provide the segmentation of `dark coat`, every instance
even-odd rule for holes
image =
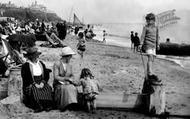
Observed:
[[[29,85],[34,83],[32,74],[30,68],[30,64],[27,62],[23,64],[21,70],[21,75],[23,82],[23,90],[27,89],[25,88],[29,86],[31,86]],[[43,70],[43,75],[42,73],[43,77],[43,81],[47,83],[49,79],[49,75],[51,71],[51,70],[46,68],[45,64],[41,61],[40,62],[43,68],[42,72]]]
[[[139,46],[140,44],[140,40],[138,36],[134,36],[133,41],[134,39],[133,44],[134,42],[134,46]]]

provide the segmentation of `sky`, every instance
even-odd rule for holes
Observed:
[[[185,10],[190,10],[190,0],[36,0],[37,2],[44,5],[49,9],[53,11],[58,14],[61,18],[66,20],[69,21],[73,17],[73,13],[76,13],[78,17],[82,20],[83,19],[85,23],[119,23],[138,22],[142,22],[143,20],[143,16],[147,14],[148,13],[152,12],[156,14],[169,10],[173,9],[180,10],[187,9]],[[27,6],[33,2],[36,1],[34,0],[0,0],[0,2],[7,3],[10,1],[15,4],[19,6]]]

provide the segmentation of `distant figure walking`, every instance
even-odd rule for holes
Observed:
[[[170,39],[168,37],[166,40],[166,43],[170,43]]]
[[[85,41],[83,32],[80,32],[78,35],[78,40],[77,49],[78,53],[81,57],[83,60],[83,56],[85,49],[86,51]]]
[[[105,44],[106,40],[106,36],[107,34],[105,30],[103,30],[103,41]]]
[[[147,24],[143,28],[141,39],[141,43],[143,44],[141,50],[142,48],[142,51],[146,53],[148,57],[147,68],[147,74],[150,75],[153,73],[152,68],[152,64],[154,60],[154,58],[156,55],[156,49],[159,49],[159,33],[158,28],[159,27],[155,26],[155,15],[152,13],[150,13],[146,15],[146,20]]]
[[[131,51],[134,47],[134,34],[133,33],[135,32],[131,31],[130,40],[131,38]]]
[[[136,31],[134,38],[134,53],[135,51],[138,52],[139,50],[140,40],[138,36],[138,33]]]

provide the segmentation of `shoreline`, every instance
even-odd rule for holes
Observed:
[[[182,68],[187,68],[187,69],[190,69],[190,67],[186,67],[184,64],[187,63],[187,64],[190,64],[190,61],[189,62],[187,61],[187,62],[185,62],[186,60],[184,60],[183,58],[188,58],[189,60],[190,56],[187,56],[187,57],[180,57],[180,56],[170,56],[170,55],[167,56],[167,55],[157,55],[157,57],[158,59],[165,60],[165,61],[169,61],[169,62],[175,63],[176,65],[179,65],[180,67],[182,67]],[[121,47],[121,48],[129,48],[130,49],[130,46],[129,45],[128,46],[121,46],[120,44],[116,44],[116,41],[115,40],[111,40],[115,42],[109,42],[109,43],[105,43],[105,45],[109,45],[109,46],[117,46],[117,47]],[[97,39],[94,39],[95,41],[100,41],[100,43],[103,43],[103,42]],[[185,62],[184,64],[182,63],[183,60]],[[169,56],[170,58],[168,58]],[[129,39],[128,39],[129,40]],[[139,54],[140,55],[140,54]]]

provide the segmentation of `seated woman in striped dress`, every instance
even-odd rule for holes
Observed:
[[[29,60],[27,62],[23,64],[21,70],[21,74],[23,82],[23,103],[28,107],[34,109],[34,112],[40,112],[45,110],[46,111],[50,111],[52,107],[52,89],[48,83],[49,78],[49,74],[51,70],[47,69],[44,63],[43,62],[38,60],[40,54],[41,54],[36,47],[33,47],[28,49],[26,54],[23,55]]]

